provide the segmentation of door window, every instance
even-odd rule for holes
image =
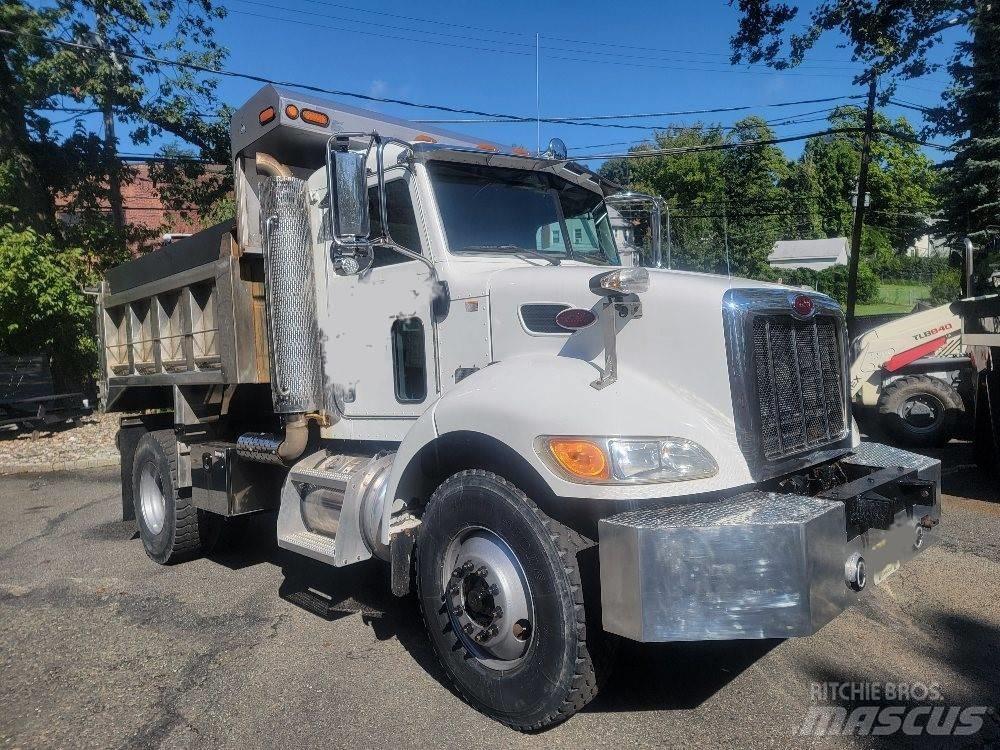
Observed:
[[[391,330],[395,392],[397,400],[401,402],[422,402],[426,397],[426,360],[424,342],[424,328],[421,320],[417,318],[409,318],[394,321]]]
[[[405,249],[424,254],[408,184],[405,179],[396,179],[386,183],[386,205],[390,237]],[[374,246],[374,268],[411,261],[407,257],[385,246]],[[369,190],[369,211],[371,219],[371,237],[375,238],[383,234],[377,187],[373,186]]]

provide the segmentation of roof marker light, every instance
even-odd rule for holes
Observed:
[[[291,119],[297,119],[299,115],[299,108],[294,104],[289,103],[286,106],[284,111],[286,116]]]
[[[276,112],[274,106],[269,106],[261,111],[259,114],[259,121],[260,125],[265,125],[274,120],[276,116]]]
[[[326,127],[330,124],[330,119],[328,115],[324,113],[309,109],[301,109],[301,119],[308,123],[322,127]]]
[[[475,146],[480,150],[491,152],[497,152],[498,150],[496,146],[490,143],[482,142],[484,143],[479,143]]]
[[[414,137],[413,140],[416,142],[430,143],[432,144],[437,143],[437,139],[436,139],[429,135],[422,133]]]

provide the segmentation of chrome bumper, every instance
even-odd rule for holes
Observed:
[[[599,530],[603,625],[607,631],[643,642],[775,638],[812,635],[856,600],[863,587],[849,582],[861,557],[868,585],[877,585],[936,539],[935,526],[940,517],[940,461],[882,445],[864,442],[840,462],[850,482],[813,496],[754,491],[717,501],[627,512],[600,521]]]

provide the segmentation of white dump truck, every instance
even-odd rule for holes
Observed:
[[[558,142],[538,155],[268,86],[233,115],[232,131],[237,217],[109,271],[99,295],[105,408],[130,413],[120,432],[123,516],[134,520],[149,558],[165,565],[206,552],[229,517],[276,510],[277,544],[341,570],[374,558],[387,562],[394,594],[416,592],[431,642],[459,693],[479,710],[519,730],[539,729],[569,717],[595,696],[619,638],[648,642],[810,636],[933,540],[940,510],[938,461],[858,439],[850,418],[846,328],[840,307],[824,295],[719,276],[620,266],[604,200],[618,188],[567,157]]]

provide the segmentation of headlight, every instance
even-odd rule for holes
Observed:
[[[712,456],[700,445],[690,440],[674,437],[652,438],[626,438],[559,436],[541,436],[535,440],[536,453],[558,475],[571,482],[591,484],[630,484],[668,482],[706,478],[716,475],[719,469]]]
[[[693,441],[677,438],[664,438],[656,440],[609,440],[613,476],[620,480],[640,482],[666,482],[711,477],[718,473],[718,466],[710,454],[701,446]]]

